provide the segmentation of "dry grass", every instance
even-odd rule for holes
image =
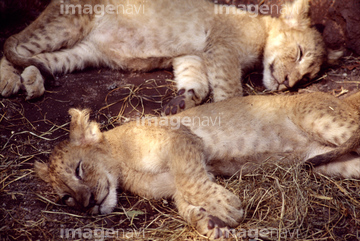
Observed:
[[[241,181],[235,180],[228,186],[234,190],[238,190],[240,196],[244,202],[247,215],[244,223],[241,228],[247,230],[258,230],[260,235],[262,230],[264,235],[262,238],[267,238],[271,240],[287,240],[291,239],[300,240],[339,240],[339,237],[350,240],[356,236],[356,226],[360,228],[359,217],[360,213],[359,208],[359,201],[360,182],[356,180],[337,180],[307,171],[300,165],[282,165],[275,162],[267,162],[258,168],[255,172],[241,177]]]
[[[146,115],[145,111],[144,102],[150,102],[156,104],[161,104],[165,102],[170,98],[174,96],[175,85],[173,80],[166,80],[166,84],[162,84],[153,79],[144,81],[141,85],[127,84],[123,85],[113,90],[108,93],[105,99],[106,106],[100,109],[99,112],[109,109],[110,107],[119,103],[122,104],[117,114],[115,119],[112,120],[112,123],[117,122],[123,122],[125,114],[127,116],[131,115],[133,116],[142,117]],[[118,92],[120,91],[124,91],[128,93],[125,97],[110,103],[108,99],[114,92]],[[158,115],[160,115],[161,109],[153,110]],[[166,89],[165,95],[159,90]],[[144,92],[148,92],[152,94],[144,94]],[[125,118],[125,122],[129,120]]]
[[[171,200],[147,200],[128,193],[119,192],[119,204],[111,215],[92,217],[79,211],[60,205],[52,189],[34,177],[32,169],[34,160],[46,160],[53,146],[68,135],[68,123],[56,124],[46,118],[36,121],[31,121],[25,117],[22,102],[2,99],[0,103],[0,150],[0,194],[2,202],[0,208],[0,221],[3,225],[0,229],[0,240],[20,239],[25,240],[58,240],[66,236],[69,229],[80,229],[83,233],[74,233],[74,239],[81,240],[89,237],[110,240],[203,240],[203,238],[179,216]],[[360,180],[333,179],[305,170],[301,165],[289,164],[281,164],[277,161],[269,160],[250,174],[235,176],[227,179],[220,177],[216,180],[238,195],[242,199],[246,215],[244,222],[232,231],[234,240],[356,240],[360,238]],[[111,128],[119,122],[129,121],[129,116],[142,116],[146,114],[144,103],[161,101],[172,96],[172,91],[157,96],[144,94],[147,90],[168,87],[160,85],[152,79],[139,86],[126,85],[112,91],[106,96],[106,105],[97,112],[98,117],[106,117],[107,121],[102,124],[104,129]],[[130,94],[116,102],[109,102],[108,97],[115,91],[126,91]],[[106,114],[106,110],[120,102],[121,108],[110,117]],[[40,129],[38,125],[46,125]]]

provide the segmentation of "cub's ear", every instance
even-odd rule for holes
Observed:
[[[102,134],[98,125],[96,122],[89,122],[89,116],[90,110],[86,109],[84,110],[80,110],[72,108],[68,111],[71,116],[70,131],[70,142],[77,146],[83,146],[95,144],[99,142],[102,138]]]
[[[34,166],[34,170],[37,176],[43,180],[44,181],[48,183],[50,182],[49,171],[48,164],[43,163],[36,161],[35,160]]]
[[[290,3],[286,3],[281,10],[281,14],[280,18],[285,22],[287,26],[294,29],[303,30],[309,27],[310,27],[311,21],[309,15],[309,1],[307,0],[295,0],[292,4]]]

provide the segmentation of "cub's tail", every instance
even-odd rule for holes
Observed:
[[[315,167],[327,164],[332,162],[336,160],[340,157],[344,155],[352,152],[356,152],[359,154],[360,140],[360,125],[359,127],[354,133],[346,142],[339,146],[335,149],[329,152],[322,154],[318,155],[307,160],[306,160],[305,164]]]

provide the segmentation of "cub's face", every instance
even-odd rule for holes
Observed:
[[[116,205],[117,201],[116,188],[117,190],[117,174],[114,173],[116,169],[109,166],[111,161],[109,146],[102,134],[97,123],[89,121],[89,110],[70,109],[68,113],[72,116],[70,126],[70,141],[64,141],[55,148],[51,155],[49,164],[35,162],[35,171],[38,176],[46,182],[50,183],[66,205],[87,210],[90,214],[106,214],[111,212]]]
[[[117,181],[107,169],[105,165],[100,165],[105,162],[106,152],[93,146],[89,148],[75,146],[68,142],[64,142],[55,148],[51,156],[49,165],[37,162],[35,165],[35,171],[43,180],[50,183],[62,200],[63,204],[89,212],[91,214],[106,214],[111,212],[115,207],[117,202],[116,189]]]
[[[266,88],[270,90],[284,90],[295,86],[299,82],[304,79],[313,79],[320,70],[320,68],[325,58],[325,47],[321,35],[314,29],[308,27],[305,31],[301,30],[292,29],[280,31],[275,31],[269,36],[269,40],[265,48],[264,57],[264,77],[263,81]]]
[[[281,21],[269,21],[268,27],[269,33],[264,51],[264,75],[263,82],[266,88],[270,90],[281,90],[293,87],[300,81],[307,78],[313,79],[319,71],[321,66],[324,61],[326,56],[325,46],[321,34],[311,27],[311,20],[309,16],[309,0],[296,0],[291,3],[287,3],[283,5],[279,19]]]

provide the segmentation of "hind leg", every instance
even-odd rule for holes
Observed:
[[[10,95],[18,93],[19,89],[24,89],[27,93],[27,100],[39,97],[43,95],[45,91],[44,84],[44,79],[39,70],[34,66],[30,66],[26,68],[22,73],[16,68],[3,56],[0,63],[0,85],[1,95],[5,97],[9,97]]]
[[[27,95],[26,100],[34,99],[43,95],[45,91],[44,83],[44,79],[39,70],[34,66],[30,66],[26,68],[25,69],[21,75],[22,84],[22,88],[27,92]]]
[[[96,49],[92,43],[88,42],[83,42],[85,43],[80,43],[73,47],[73,48],[55,52],[47,53],[42,53],[32,57],[41,65],[39,66],[43,65],[53,73],[61,73],[63,74],[72,72],[75,70],[81,70],[88,66],[92,66],[97,67],[100,63],[100,59],[98,56]],[[22,86],[27,92],[27,99],[35,98],[40,96],[45,92],[44,84],[44,80],[42,75],[38,68],[34,66],[30,66],[25,69],[21,75],[21,79],[23,83]]]
[[[324,165],[319,166],[315,168],[316,171],[326,175],[332,176],[336,176],[346,178],[354,178],[359,179],[360,177],[360,156],[356,154],[346,154],[335,161]]]
[[[96,46],[91,42],[82,41],[71,48],[66,49],[59,51],[47,53],[43,53],[33,56],[33,57],[37,62],[42,63],[53,73],[60,73],[64,74],[72,72],[75,70],[81,70],[88,66],[97,67],[100,65],[101,59],[101,53],[97,51]]]
[[[21,74],[19,70],[14,67],[5,57],[3,57],[0,62],[0,91],[1,96],[8,97],[13,94],[16,94],[20,89],[22,85],[20,75]]]
[[[42,53],[50,53],[62,49],[71,48],[85,37],[91,28],[91,15],[81,15],[61,14],[59,10],[61,2],[53,1],[46,9],[39,18],[20,33],[12,36],[5,42],[4,49],[5,58],[1,59],[0,72],[0,92],[2,96],[8,96],[12,94],[16,94],[20,88],[24,88],[28,93],[28,99],[37,97],[43,94],[43,84],[41,87],[41,77],[37,73],[39,70],[45,78],[52,78],[54,73],[50,69],[46,59],[40,61],[36,56]],[[22,70],[30,66],[34,66],[22,74],[24,79],[23,84],[20,76]]]

